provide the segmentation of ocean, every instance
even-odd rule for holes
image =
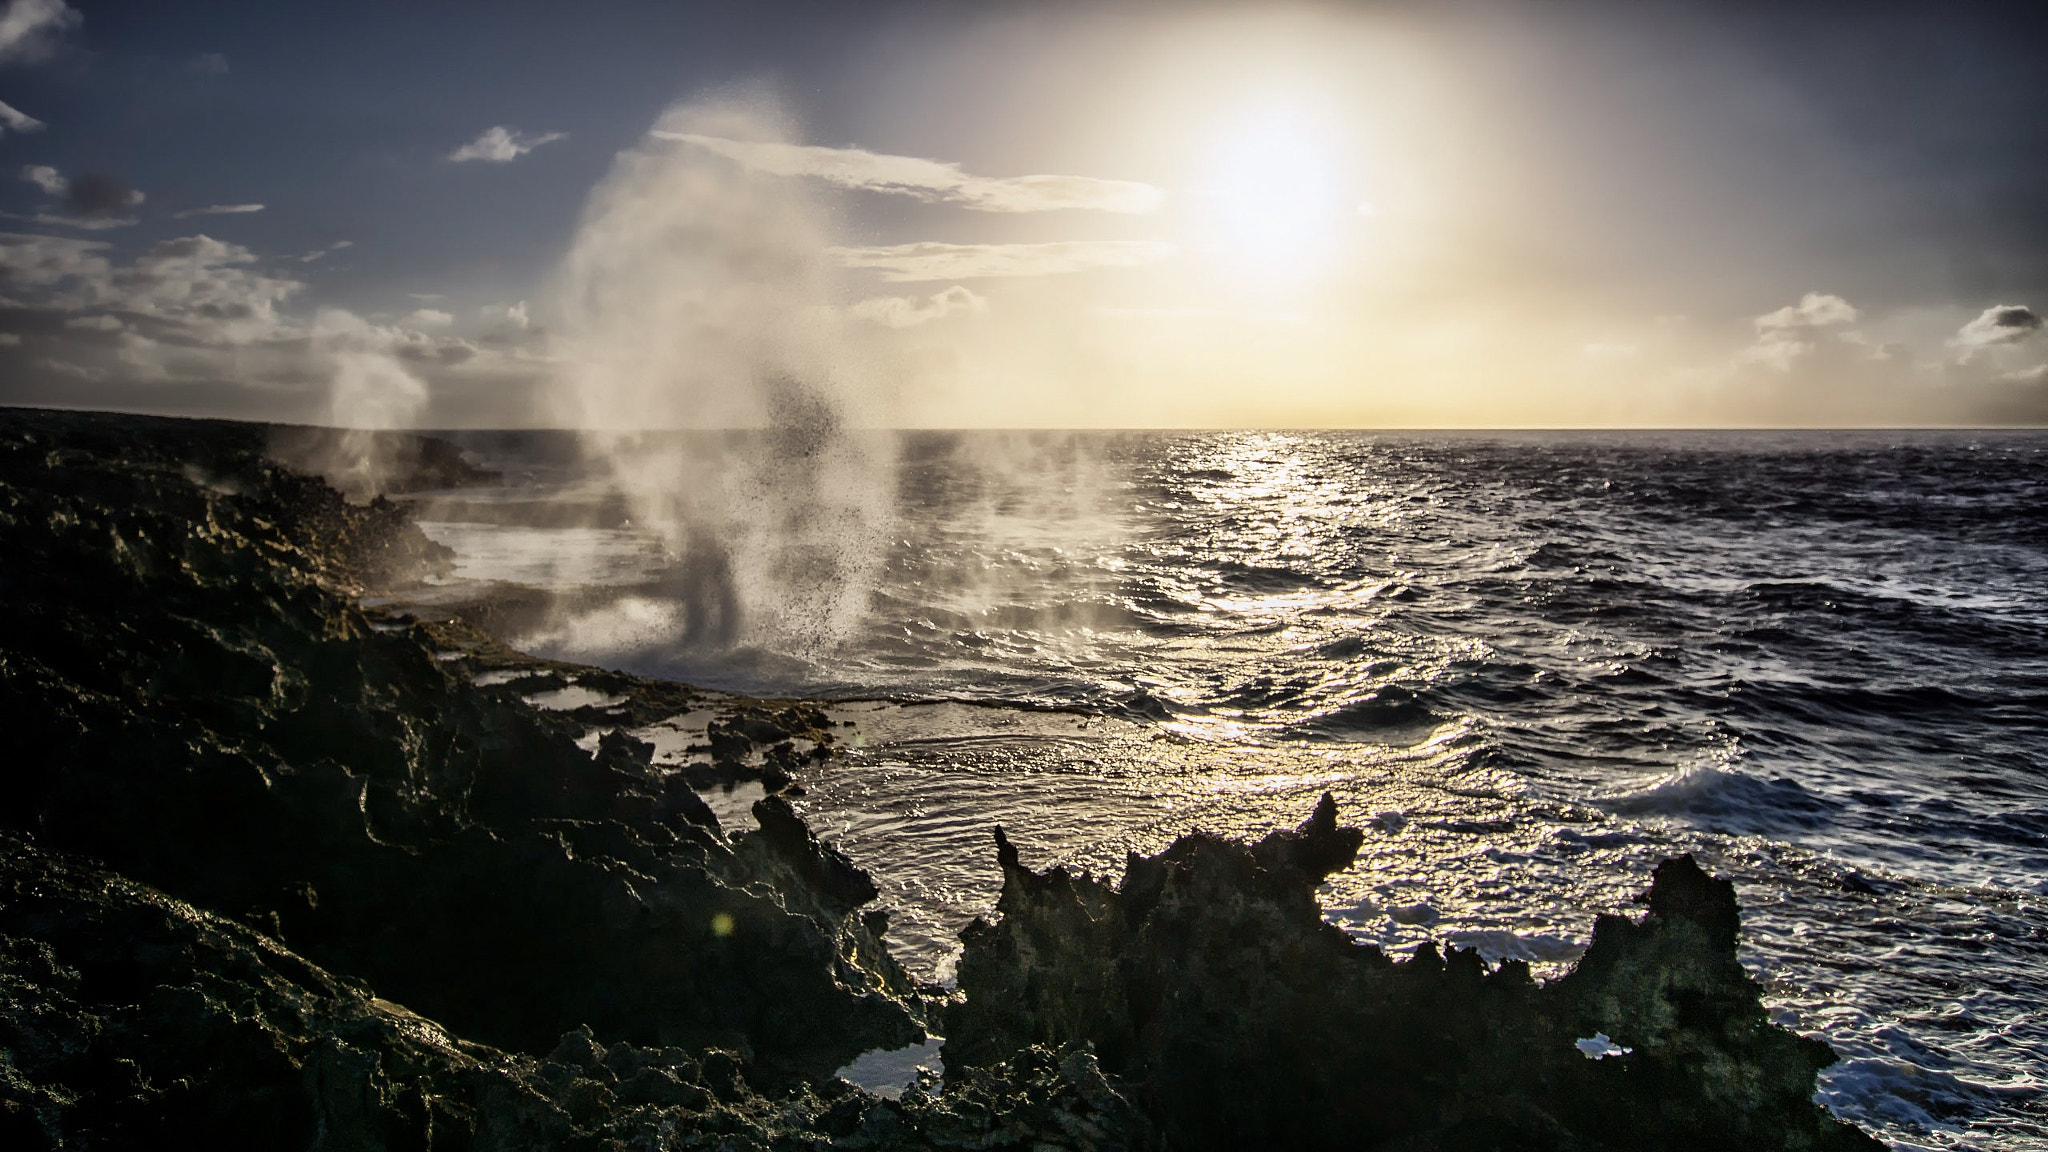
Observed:
[[[1000,884],[990,835],[1000,823],[1035,867],[1059,863],[1115,877],[1128,851],[1154,851],[1191,828],[1249,837],[1301,821],[1324,791],[1368,837],[1358,860],[1318,894],[1330,921],[1395,953],[1442,940],[1560,972],[1586,943],[1596,913],[1630,913],[1657,859],[1685,851],[1736,882],[1744,910],[1744,959],[1784,1025],[1828,1039],[1842,1056],[1819,1089],[1827,1106],[1903,1148],[2048,1149],[2048,432],[1617,432],[1609,433],[903,433],[871,452],[883,498],[818,577],[852,616],[780,589],[776,622],[750,621],[746,563],[713,566],[727,584],[706,608],[703,564],[611,490],[612,474],[546,433],[448,433],[507,485],[417,496],[423,528],[459,555],[451,599],[503,582],[562,593],[562,610],[535,616],[508,638],[526,650],[742,694],[822,698],[860,734],[849,756],[802,775],[802,809],[818,833],[875,875],[906,965],[945,980],[958,928],[991,907]],[[749,452],[729,437],[674,440],[677,453]],[[652,737],[668,757],[684,756],[686,717]],[[730,819],[745,819],[745,795],[714,799]]]

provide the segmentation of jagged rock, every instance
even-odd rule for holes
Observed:
[[[508,688],[481,688],[440,658],[427,628],[368,617],[354,598],[367,583],[435,552],[391,505],[352,505],[322,484],[269,463],[258,426],[19,411],[0,416],[0,588],[0,713],[10,717],[10,767],[0,785],[0,825],[31,832],[46,846],[93,856],[129,876],[281,935],[294,949],[486,1042],[536,1052],[579,1023],[634,1043],[739,1048],[770,1081],[825,1075],[864,1049],[913,1042],[921,1033],[905,1001],[911,984],[850,908],[855,887],[833,869],[757,868],[777,852],[732,852],[701,799],[650,769],[644,744],[623,736],[601,740],[595,757],[576,745],[580,724],[524,706]],[[831,890],[801,891],[813,874]]]
[[[1401,964],[1323,921],[1312,893],[1323,877],[1352,861],[1361,833],[1336,826],[1334,801],[1326,795],[1306,824],[1247,846],[1196,833],[1151,858],[1132,857],[1119,887],[1059,868],[1033,873],[998,832],[998,859],[1006,877],[996,922],[977,921],[964,931],[958,1001],[946,1014],[948,1084],[1035,1047],[1099,1052],[1102,1068],[1132,1084],[1136,1102],[1176,1148],[1878,1149],[1877,1142],[1812,1103],[1815,1073],[1835,1058],[1825,1044],[1771,1026],[1735,951],[1739,919],[1731,884],[1707,877],[1688,856],[1659,865],[1642,923],[1602,916],[1588,951],[1570,975],[1539,987],[1519,961],[1488,971],[1476,951],[1423,949]],[[1589,1060],[1574,1044],[1601,1032],[1633,1050],[1628,1056]]]
[[[977,1073],[941,1098],[914,1091],[899,1102],[881,1101],[842,1081],[765,1096],[741,1058],[729,1052],[600,1043],[589,1027],[570,1030],[539,1059],[470,1042],[311,963],[264,934],[71,858],[42,852],[17,834],[0,834],[0,1146],[16,1150],[207,1146],[287,1150],[457,1148],[486,1152],[713,1146],[730,1150],[1092,1148],[1107,1150],[1156,1148],[1147,1125],[1089,1058],[1027,1051],[1012,1065]]]

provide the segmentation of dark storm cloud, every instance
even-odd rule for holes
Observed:
[[[100,218],[118,216],[141,204],[146,197],[119,177],[108,173],[89,172],[70,179],[64,193],[64,206],[81,217]]]
[[[1983,349],[2023,343],[2041,330],[2044,322],[2041,315],[2029,306],[2000,304],[1992,306],[1962,327],[1950,341],[1951,345],[1962,350],[1965,361]]]

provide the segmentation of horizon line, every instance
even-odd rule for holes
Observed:
[[[1660,425],[1656,424],[1376,425],[1359,424],[1305,425],[1085,426],[1019,425],[938,426],[934,425],[855,426],[855,431],[889,433],[1040,432],[1070,434],[1189,434],[1229,432],[1322,433],[1326,432],[1468,434],[1535,433],[1920,432],[2048,432],[2048,423],[2017,424],[1734,424]],[[687,426],[620,428],[526,424],[422,425],[402,427],[372,428],[298,421],[119,408],[71,407],[37,404],[0,403],[0,410],[120,416],[346,432],[411,435],[532,432],[627,435],[756,432],[774,430],[774,425]]]

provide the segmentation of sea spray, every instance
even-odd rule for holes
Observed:
[[[592,195],[556,285],[558,385],[548,399],[550,421],[577,428],[641,530],[655,535],[678,558],[667,587],[654,599],[560,620],[560,644],[589,655],[678,638],[696,651],[748,645],[803,657],[827,650],[858,625],[882,559],[893,495],[894,439],[881,431],[873,355],[847,328],[826,251],[831,240],[811,191],[799,181],[756,173],[675,134],[751,140],[789,140],[793,127],[765,98],[704,100],[668,109],[641,144],[622,153]]]
[[[428,386],[399,359],[405,332],[374,324],[345,309],[325,308],[316,315],[311,330],[311,346],[316,365],[327,375],[326,429],[278,429],[271,437],[270,454],[292,466],[319,474],[338,490],[358,501],[405,484],[403,478],[415,445],[379,433],[413,426],[428,398]]]

